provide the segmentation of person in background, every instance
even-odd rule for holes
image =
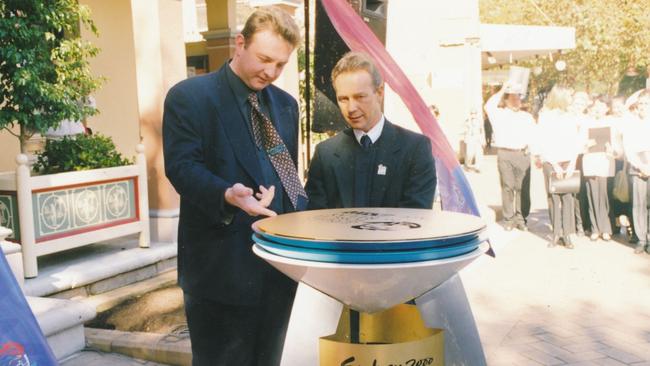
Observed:
[[[573,249],[575,240],[574,193],[554,193],[549,191],[549,183],[552,175],[561,179],[572,176],[575,171],[578,154],[581,147],[579,130],[576,121],[569,112],[572,99],[572,91],[568,88],[556,85],[551,90],[545,99],[543,107],[539,113],[536,137],[534,148],[536,167],[542,166],[549,205],[549,216],[552,224],[553,236],[547,247],[554,247],[562,242],[567,249]]]
[[[650,238],[648,227],[650,220],[650,211],[648,207],[650,196],[650,185],[648,180],[650,176],[650,133],[650,91],[647,89],[637,95],[636,101],[632,104],[636,112],[636,116],[624,131],[623,136],[623,144],[624,152],[630,166],[630,178],[632,181],[632,195],[634,228],[638,239],[635,249],[635,254],[641,254],[644,250],[650,255]]]
[[[627,162],[625,156],[622,152],[624,131],[627,127],[632,122],[634,117],[625,105],[625,98],[621,96],[612,98],[611,103],[610,123],[613,127],[615,141],[621,149],[615,160],[615,176],[622,174],[628,174]],[[619,201],[610,190],[610,207],[611,211],[610,220],[613,227],[617,227],[621,231],[625,230],[629,240],[633,239],[632,210],[631,198],[624,202]],[[632,191],[630,182],[629,191]]]
[[[588,214],[583,213],[583,209],[587,207],[586,188],[583,175],[582,174],[582,152],[579,153],[576,165],[576,169],[581,171],[581,184],[580,191],[575,196],[574,208],[575,212],[576,228],[577,235],[581,237],[585,235],[584,228],[588,222]],[[586,92],[577,91],[579,92],[574,92],[572,102],[569,108],[569,112],[576,121],[578,128],[581,128],[587,118],[587,107],[592,103],[589,96]]]
[[[466,152],[464,160],[464,166],[469,171],[473,170],[480,173],[480,167],[483,156],[483,149],[485,146],[484,122],[479,116],[476,110],[471,110],[469,117],[465,120],[464,136],[463,136],[466,148]]]
[[[256,9],[248,18],[241,32],[235,36],[234,56],[217,71],[183,80],[170,89],[165,100],[163,119],[163,147],[166,175],[181,197],[178,233],[178,281],[183,293],[192,349],[192,365],[227,366],[276,366],[280,363],[286,331],[297,284],[251,252],[252,224],[259,215],[266,216],[303,210],[308,202],[296,169],[299,121],[298,104],[294,98],[272,84],[280,75],[300,40],[299,28],[289,14],[277,8],[269,7]]]
[[[485,104],[484,108],[489,118],[493,128],[493,144],[497,149],[497,162],[500,178],[504,226],[506,230],[511,230],[515,227],[520,230],[527,231],[525,220],[522,210],[522,187],[526,173],[530,168],[530,157],[528,149],[534,134],[535,122],[531,114],[520,110],[522,86],[506,83],[500,91],[491,96]]]
[[[46,138],[61,139],[66,136],[73,136],[81,134],[85,134],[92,135],[92,130],[87,125],[86,119],[82,120],[76,120],[64,119],[57,128],[49,128],[45,134]],[[78,105],[87,108],[96,109],[96,103],[94,97],[88,96],[81,101],[77,101]]]
[[[610,103],[606,97],[600,96],[594,99],[588,110],[588,117],[581,126],[581,134],[586,143],[582,161],[583,172],[586,182],[588,206],[591,225],[590,239],[595,242],[600,237],[607,242],[611,239],[612,231],[609,213],[609,201],[607,185],[608,179],[614,176],[615,170],[615,156],[619,154],[620,148],[617,142],[616,135],[611,124],[611,119],[607,116]],[[596,141],[598,131],[607,131],[607,141]],[[604,143],[602,150],[599,146]]]

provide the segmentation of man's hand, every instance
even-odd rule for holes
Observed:
[[[239,208],[251,216],[257,216],[261,215],[273,217],[277,215],[275,212],[267,208],[273,200],[275,189],[273,185],[268,189],[262,186],[259,187],[261,193],[258,193],[253,196],[253,190],[240,183],[236,183],[231,187],[227,189],[224,195],[227,202],[231,205]]]

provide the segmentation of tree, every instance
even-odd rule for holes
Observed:
[[[0,0],[0,129],[4,129],[20,138],[22,150],[25,141],[37,132],[43,133],[49,128],[56,128],[63,119],[80,120],[96,113],[95,109],[81,102],[101,85],[102,79],[92,76],[89,66],[89,59],[97,54],[99,50],[87,41],[80,39],[79,27],[83,26],[96,34],[97,30],[90,18],[89,8],[78,4],[77,0]],[[20,126],[20,134],[15,134],[10,129],[16,125]]]
[[[635,68],[650,64],[650,31],[650,14],[642,2],[631,0],[525,0],[521,1],[507,0],[480,0],[481,22],[488,23],[571,26],[576,28],[576,49],[563,52],[560,56],[567,64],[566,71],[558,72],[548,57],[541,57],[525,63],[529,66],[541,66],[543,71],[536,79],[537,83],[545,87],[556,82],[564,82],[577,88],[591,92],[611,94],[616,92],[618,83],[623,75],[630,67]]]

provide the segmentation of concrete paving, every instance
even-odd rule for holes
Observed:
[[[493,259],[486,256],[463,272],[462,276],[490,365],[650,365],[650,255],[635,255],[631,246],[620,236],[609,242],[591,242],[587,237],[579,238],[574,251],[561,247],[547,248],[550,231],[541,171],[533,170],[531,187],[532,211],[529,221],[530,232],[513,231],[507,232],[493,224],[491,230],[498,257]],[[496,208],[500,207],[500,194],[495,156],[488,156],[481,173],[469,173],[468,177],[481,204]]]

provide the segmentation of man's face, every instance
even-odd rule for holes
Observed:
[[[506,96],[505,103],[507,107],[513,110],[518,111],[521,107],[521,100],[518,94],[507,94]]]
[[[607,113],[608,111],[608,105],[598,100],[594,102],[589,111],[591,116],[595,118],[600,118],[604,117]]]
[[[620,99],[613,99],[612,102],[612,113],[617,116],[621,116],[625,114],[626,110],[624,101]]]
[[[235,40],[235,55],[230,64],[234,71],[249,88],[257,91],[263,89],[277,79],[280,75],[290,56],[294,49],[292,45],[274,32],[270,30],[262,30],[255,33],[247,46],[244,38],[240,33]]]
[[[587,99],[580,96],[575,96],[569,108],[569,110],[573,113],[577,115],[583,115],[588,105],[588,101]]]
[[[367,132],[374,127],[381,117],[381,105],[383,98],[383,85],[378,88],[373,87],[371,74],[364,70],[340,73],[334,81],[334,87],[339,107],[343,115],[350,127]]]

